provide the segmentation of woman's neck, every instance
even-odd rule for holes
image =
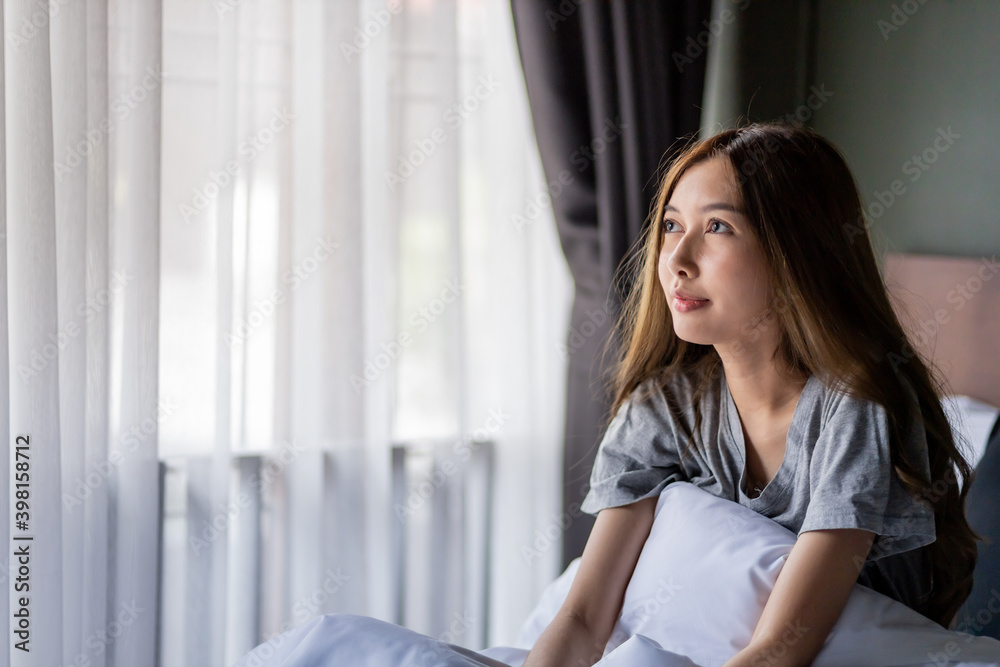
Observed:
[[[804,374],[794,369],[787,363],[776,363],[771,354],[764,356],[741,355],[742,358],[720,353],[726,382],[734,401],[742,414],[776,415],[785,412],[789,407],[795,405],[808,378],[808,374]]]

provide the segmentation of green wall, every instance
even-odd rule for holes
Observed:
[[[907,2],[822,0],[814,2],[759,2],[747,5],[716,39],[710,54],[703,126],[732,125],[737,116],[761,121],[791,112],[804,101],[810,86],[822,86],[833,95],[806,121],[843,150],[869,208],[872,235],[879,250],[979,257],[1000,252],[1000,1],[911,0]],[[715,9],[735,6],[734,0],[720,0]]]

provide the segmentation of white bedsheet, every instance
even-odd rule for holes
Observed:
[[[521,667],[528,653],[527,649],[511,647],[494,647],[477,652],[433,639],[405,628],[366,617],[342,614],[332,614],[315,618],[257,647],[236,663],[236,667]],[[686,657],[663,649],[653,640],[640,634],[632,636],[595,664],[600,667],[701,667]],[[929,659],[923,654],[916,662],[902,663],[894,661],[868,664],[893,665],[900,667],[936,666],[961,667],[997,667],[998,662],[953,662],[946,659]]]
[[[661,493],[653,525],[627,589],[619,619],[599,666],[660,667],[718,667],[748,642],[772,587],[795,540],[795,535],[775,522],[733,502],[719,499],[689,483],[672,483]],[[457,666],[520,667],[534,642],[562,604],[580,560],[575,560],[545,592],[522,628],[515,647],[494,647],[475,652],[394,625],[362,616],[335,614],[316,618],[265,643],[237,662],[237,667],[363,667]],[[1000,641],[947,630],[900,603],[857,584],[841,616],[813,664],[817,667],[910,667],[923,666],[1000,667]]]

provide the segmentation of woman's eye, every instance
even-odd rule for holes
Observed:
[[[674,221],[666,220],[663,224],[663,232],[670,232],[674,231],[673,226],[677,225]]]
[[[731,230],[730,226],[726,223],[722,221],[718,220],[712,220],[710,226],[711,232],[719,233]]]

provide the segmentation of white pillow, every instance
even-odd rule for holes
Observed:
[[[721,499],[685,481],[668,484],[659,497],[654,522],[625,594],[622,610],[605,655],[634,635],[642,635],[658,643],[663,649],[688,657],[700,667],[719,666],[749,642],[780,569],[797,537],[776,522],[734,502]],[[892,665],[954,664],[972,661],[1000,665],[1000,641],[947,630],[900,603],[856,583],[846,607],[814,665],[821,666],[886,667]],[[537,607],[523,625],[516,645],[529,649],[563,602],[579,563],[577,558],[544,593]],[[795,630],[789,629],[789,641],[794,640]]]

